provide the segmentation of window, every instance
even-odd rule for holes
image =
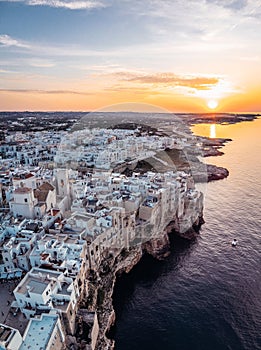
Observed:
[[[28,199],[26,198],[25,197],[24,202],[28,202]]]

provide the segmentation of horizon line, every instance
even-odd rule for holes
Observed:
[[[249,114],[254,114],[257,116],[261,115],[261,110],[260,112],[254,111],[256,112],[234,112],[236,111],[230,112],[186,112],[162,111],[133,111],[129,110],[129,111],[125,110],[119,111],[120,110],[115,111],[93,110],[88,111],[80,110],[0,110],[0,113],[135,113],[148,114],[146,113],[155,114],[196,114],[209,115],[234,114],[238,115]]]

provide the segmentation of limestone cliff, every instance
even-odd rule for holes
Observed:
[[[165,223],[164,228],[158,231],[154,227],[153,236],[146,240],[139,240],[128,249],[116,250],[111,250],[105,255],[97,270],[91,270],[87,276],[88,290],[88,296],[81,306],[86,310],[97,313],[98,325],[99,330],[96,343],[91,338],[89,344],[86,344],[86,338],[83,342],[82,325],[76,327],[77,331],[72,343],[72,336],[67,347],[71,349],[109,350],[114,348],[114,341],[108,337],[108,333],[115,321],[115,313],[113,308],[112,297],[117,276],[123,273],[128,273],[140,260],[145,253],[149,254],[157,259],[163,259],[170,254],[170,248],[169,235],[173,233],[187,239],[194,239],[198,234],[201,224],[204,223],[203,216],[203,195],[199,193],[196,197],[188,194],[183,200],[181,213],[177,210],[175,215],[164,220]]]

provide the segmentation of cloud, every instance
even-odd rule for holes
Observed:
[[[247,5],[247,0],[207,0],[208,3],[213,3],[217,5],[218,6],[220,6],[234,10],[240,10],[246,7]]]
[[[35,6],[46,6],[56,8],[62,8],[72,10],[79,10],[90,9],[106,7],[106,5],[102,2],[101,1],[89,0],[76,1],[72,0],[6,0],[9,2],[18,2],[26,4],[24,5]]]
[[[141,17],[148,31],[153,34],[153,41],[157,40],[162,42],[168,40],[170,44],[175,45],[180,42],[188,43],[192,42],[208,40],[212,41],[215,37],[215,42],[220,44],[226,42],[233,43],[251,39],[255,30],[256,25],[260,22],[261,16],[261,0],[157,0],[148,0],[144,1],[136,0],[125,0],[126,4],[132,2],[132,6],[126,6],[126,11]],[[237,30],[230,34],[236,27]]]
[[[134,82],[144,84],[161,85],[165,85],[175,87],[186,87],[198,90],[209,90],[214,86],[218,84],[220,79],[217,77],[193,76],[188,75],[182,76],[167,72],[165,73],[145,74],[125,72],[118,72],[113,74],[121,80],[130,82]]]
[[[45,90],[27,89],[0,89],[0,92],[9,93],[20,93],[39,94],[65,94],[84,95],[92,95],[92,93],[86,92],[77,91],[65,90]]]
[[[7,47],[11,47],[12,46],[22,48],[30,48],[30,46],[24,43],[13,38],[6,34],[2,34],[1,36],[0,34],[0,45]]]
[[[125,86],[115,85],[104,89],[104,91],[120,93],[130,93],[133,95],[160,95],[161,93],[161,92],[154,90],[148,87],[134,86],[135,87]]]
[[[11,71],[9,71],[11,70],[0,69],[0,74],[6,74],[15,73]]]

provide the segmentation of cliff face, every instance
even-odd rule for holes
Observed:
[[[101,305],[98,305],[98,316],[100,327],[100,331],[95,350],[108,350],[114,348],[114,341],[107,336],[110,329],[115,324],[115,313],[113,307],[112,298],[115,282],[116,284],[116,278],[123,273],[128,273],[141,259],[144,253],[147,253],[158,259],[162,259],[170,254],[170,249],[169,238],[167,232],[165,232],[159,237],[151,240],[139,246],[133,248],[127,252],[123,251],[115,260],[109,275],[99,281],[99,288],[105,291],[106,295]]]
[[[170,248],[169,237],[167,233],[167,230],[164,230],[160,236],[161,237],[154,238],[149,241],[144,243],[142,246],[142,251],[147,253],[156,258],[160,260],[166,258],[170,253]]]
[[[110,279],[110,283],[108,285],[105,280],[101,280],[102,286],[106,292],[106,298],[98,314],[100,322],[101,329],[96,347],[97,350],[110,350],[114,348],[114,341],[107,337],[108,332],[115,322],[115,313],[113,309],[112,298],[113,291],[116,280],[116,277],[123,273],[128,273],[141,259],[144,253],[149,254],[155,258],[161,260],[167,257],[170,253],[170,248],[169,233],[175,233],[187,239],[194,239],[198,234],[198,230],[203,222],[202,216],[197,218],[196,222],[194,224],[190,229],[183,233],[179,233],[174,229],[178,226],[177,222],[173,221],[167,226],[163,232],[159,233],[158,237],[152,239],[144,243],[138,247],[133,248],[127,253],[119,255],[115,261],[115,265],[113,267]]]
[[[182,204],[182,210],[178,210],[172,219],[165,219],[167,220],[163,230],[158,231],[154,228],[152,237],[145,241],[141,241],[128,250],[124,249],[120,251],[109,252],[104,257],[97,271],[90,271],[88,277],[88,296],[81,306],[90,312],[96,312],[98,320],[99,330],[96,343],[88,344],[83,339],[82,333],[77,332],[72,345],[72,338],[70,345],[68,341],[68,348],[77,349],[110,350],[114,348],[114,341],[108,338],[108,333],[110,329],[115,322],[115,313],[113,308],[112,297],[117,276],[123,273],[128,273],[140,260],[145,253],[149,254],[157,259],[163,259],[170,254],[170,249],[169,234],[175,233],[184,238],[189,239],[194,239],[198,234],[200,227],[204,222],[203,217],[203,195],[200,194],[196,197],[186,196]],[[83,329],[78,325],[75,329]]]

